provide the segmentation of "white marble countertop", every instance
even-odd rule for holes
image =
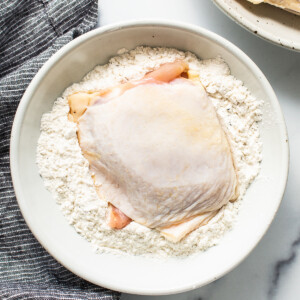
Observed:
[[[176,295],[156,297],[122,294],[121,300],[142,300],[146,299],[167,300],[241,300],[264,300],[268,299],[283,300],[300,300],[300,294],[300,143],[300,54],[271,44],[255,36],[236,24],[226,16],[209,0],[100,0],[100,26],[126,20],[151,18],[176,20],[190,23],[204,27],[224,37],[242,49],[262,70],[274,89],[280,102],[287,124],[290,142],[290,151],[291,157],[289,179],[285,195],[277,215],[269,230],[263,239],[247,259],[231,272],[220,279],[208,285],[193,291]]]

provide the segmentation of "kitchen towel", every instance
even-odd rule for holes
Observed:
[[[10,173],[9,158],[9,150],[10,134],[14,116],[20,100],[26,88],[36,73],[49,58],[64,45],[80,35],[94,28],[97,23],[97,0],[0,0],[0,7],[0,299],[118,299],[120,294],[94,285],[76,276],[62,266],[47,253],[32,235],[21,214],[15,196]]]

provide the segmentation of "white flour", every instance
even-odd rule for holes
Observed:
[[[126,252],[130,254],[145,255],[149,254],[155,257],[188,255],[215,245],[227,230],[232,227],[243,195],[248,186],[257,175],[260,169],[261,153],[261,144],[257,122],[261,120],[260,101],[256,100],[244,86],[242,82],[230,75],[229,66],[219,57],[208,60],[198,60],[193,54],[180,52],[174,49],[139,47],[127,53],[122,49],[119,56],[112,58],[107,65],[97,67],[85,76],[82,82],[74,84],[63,93],[62,97],[57,99],[51,112],[43,115],[41,123],[41,135],[38,142],[37,155],[37,162],[46,187],[50,190],[70,224],[83,236],[93,244],[98,251],[108,251],[118,253]],[[188,63],[190,68],[199,72],[201,81],[210,97],[221,121],[225,128],[232,147],[239,179],[241,196],[236,202],[227,204],[208,225],[199,228],[190,234],[180,242],[175,244],[166,240],[156,231],[133,222],[121,230],[112,230],[106,225],[105,218],[107,204],[97,196],[89,171],[89,164],[81,153],[76,134],[76,124],[68,121],[67,117],[69,109],[66,96],[77,91],[106,88],[128,80],[139,79],[147,72],[164,63],[173,61],[178,58],[182,58]]]

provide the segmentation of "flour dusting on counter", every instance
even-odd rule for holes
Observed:
[[[261,119],[261,101],[253,97],[241,81],[231,76],[229,68],[221,57],[207,60],[200,60],[194,55],[188,52],[184,53],[174,49],[139,47],[129,52],[122,49],[119,56],[114,57],[105,66],[98,66],[84,77],[82,81],[67,88],[61,97],[57,99],[51,112],[43,115],[41,123],[41,134],[38,142],[37,155],[38,166],[46,187],[53,195],[70,224],[83,236],[93,244],[98,251],[104,251],[161,257],[166,256],[185,256],[208,248],[216,244],[228,229],[233,226],[244,193],[249,185],[260,171],[261,151],[258,123]],[[189,64],[189,69],[199,72],[201,82],[204,86],[217,112],[219,118],[227,134],[232,150],[239,182],[240,197],[236,202],[226,204],[215,217],[208,224],[195,230],[178,243],[169,242],[157,231],[133,222],[121,230],[112,230],[106,223],[105,218],[107,202],[98,198],[89,170],[89,162],[82,156],[76,133],[76,124],[68,120],[69,106],[67,100],[67,96],[77,91],[85,91],[110,87],[131,80],[140,79],[148,72],[167,62],[171,62],[177,59],[182,59]]]

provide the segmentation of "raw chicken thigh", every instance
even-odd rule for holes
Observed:
[[[115,228],[122,228],[132,220],[145,226],[157,229],[169,240],[177,242],[194,229],[208,222],[222,206],[237,198],[237,178],[229,144],[211,102],[199,81],[179,77],[182,72],[186,70],[186,66],[182,61],[164,65],[159,69],[147,75],[142,80],[124,84],[112,89],[104,91],[79,94],[74,94],[69,98],[71,118],[78,123],[78,137],[83,153],[90,163],[90,168],[100,195],[112,204],[109,209],[110,225]],[[83,102],[84,106],[77,105]]]

